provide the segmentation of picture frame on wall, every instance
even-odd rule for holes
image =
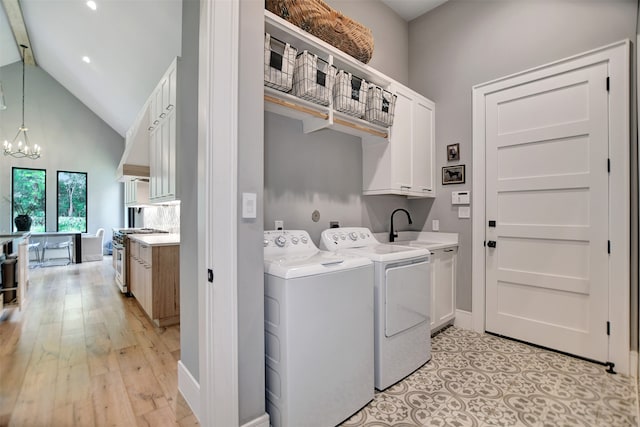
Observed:
[[[442,167],[442,185],[457,184],[461,184],[465,183],[465,165],[457,165],[455,166],[446,166]]]
[[[453,144],[447,145],[447,160],[450,161],[455,161],[460,159],[460,150],[459,143],[457,143]]]

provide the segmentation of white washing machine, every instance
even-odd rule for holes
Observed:
[[[375,388],[383,390],[402,379],[431,359],[430,314],[430,253],[427,249],[396,245],[380,244],[368,228],[358,227],[329,229],[322,232],[320,248],[343,254],[352,254],[369,258],[374,262],[374,280],[375,284],[374,295]]]
[[[373,324],[374,318],[373,263],[367,258],[317,250],[306,231],[286,231],[264,231],[266,407],[273,427],[321,426],[325,427],[338,425],[374,398],[374,353]]]

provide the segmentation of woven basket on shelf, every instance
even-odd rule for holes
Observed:
[[[265,0],[266,8],[275,14],[352,56],[363,63],[368,63],[373,55],[374,40],[370,29],[335,10],[321,0]]]

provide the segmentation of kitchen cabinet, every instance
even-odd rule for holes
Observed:
[[[457,253],[457,246],[435,249],[431,249],[432,254],[431,259],[431,281],[432,285],[431,306],[431,329],[432,333],[440,329],[451,322],[455,318],[456,304],[456,275]]]
[[[21,310],[25,302],[26,293],[28,288],[28,277],[29,265],[28,252],[29,236],[15,239],[11,238],[0,238],[0,255],[8,251],[4,248],[10,247],[9,242],[18,243],[17,254],[17,258],[10,259],[5,260],[4,265],[0,264],[1,269],[12,269],[11,273],[5,272],[6,277],[11,277],[14,283],[2,283],[0,289],[0,318],[4,308],[16,307]]]
[[[163,203],[178,200],[177,189],[176,157],[177,131],[177,111],[176,107],[177,87],[177,58],[176,58],[156,87],[151,96],[149,120],[149,165],[150,169],[149,200],[153,203]]]
[[[149,204],[149,182],[141,180],[130,180],[124,182],[125,190],[125,207],[135,207]]]
[[[363,195],[395,194],[413,197],[435,197],[435,151],[434,147],[435,127],[435,104],[420,94],[394,82],[389,89],[397,95],[394,124],[391,129],[388,143],[370,139],[363,139]]]
[[[159,245],[152,245],[130,237],[130,262],[131,274],[129,286],[130,292],[134,295],[140,306],[157,327],[179,323],[180,312],[179,307],[179,244]]]

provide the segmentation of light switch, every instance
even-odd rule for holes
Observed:
[[[458,209],[458,218],[470,218],[470,206],[459,206]]]
[[[432,220],[432,231],[439,231],[439,220]]]
[[[256,193],[242,193],[242,218],[249,219],[256,218],[257,212],[257,206],[256,208],[257,201],[257,197]]]

